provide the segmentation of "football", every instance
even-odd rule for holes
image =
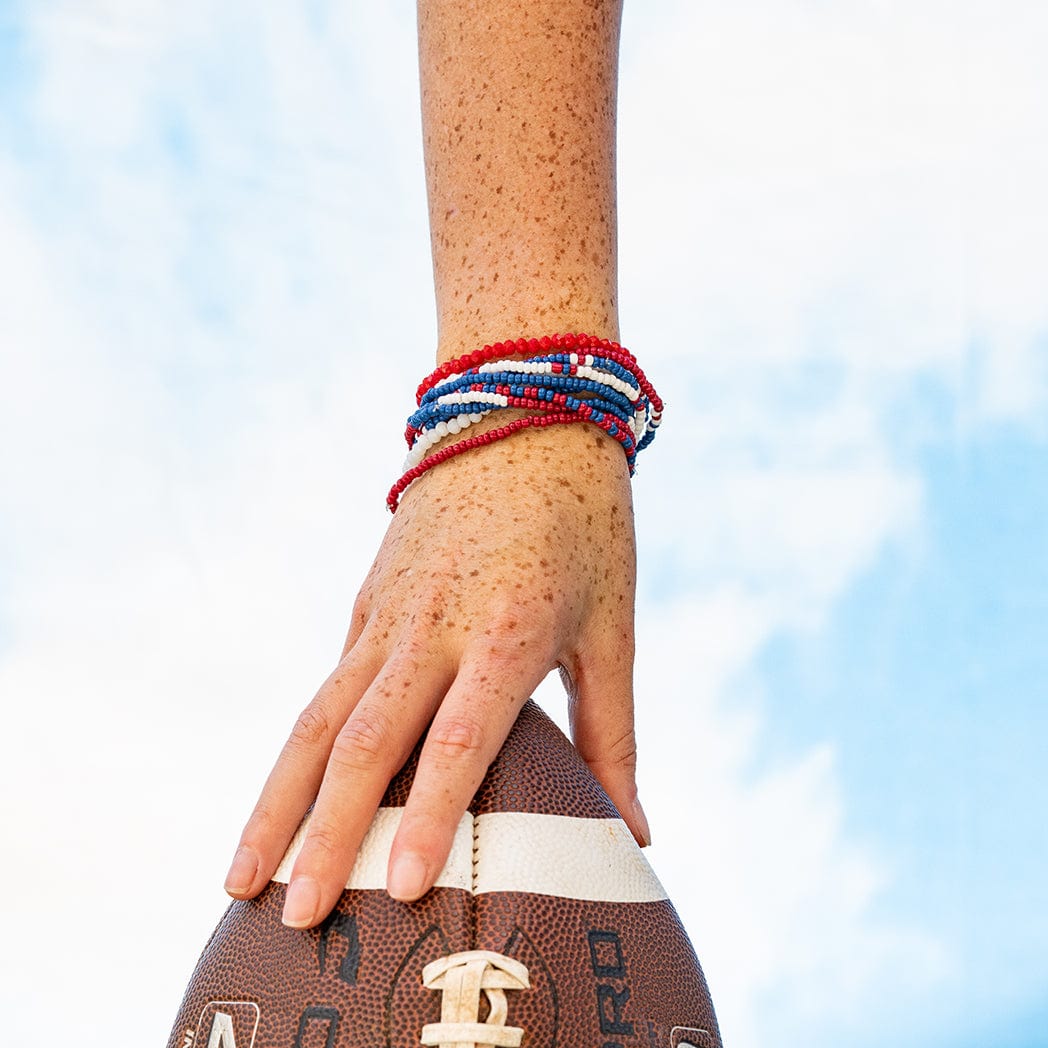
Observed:
[[[528,702],[458,828],[453,852],[434,889],[416,903],[394,902],[384,890],[389,849],[409,790],[417,754],[391,783],[335,911],[317,929],[291,930],[280,923],[285,887],[306,826],[304,822],[270,885],[256,900],[232,902],[199,958],[171,1034],[168,1048],[462,1048],[489,1046],[548,1048],[721,1048],[719,1032],[702,969],[669,899],[614,807],[569,742],[537,706]]]

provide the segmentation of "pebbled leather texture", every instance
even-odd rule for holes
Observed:
[[[533,703],[528,703],[471,805],[472,873],[464,870],[463,846],[457,847],[439,886],[414,904],[394,903],[380,886],[390,827],[377,828],[358,886],[346,888],[334,913],[317,930],[291,930],[280,924],[285,885],[275,880],[256,900],[231,903],[196,966],[170,1036],[168,1048],[419,1048],[425,1026],[443,1036],[492,1038],[447,1042],[455,1046],[520,1043],[524,1048],[671,1048],[684,1044],[722,1048],[713,1007],[702,970],[673,907],[606,796],[566,738]],[[476,998],[469,1022],[448,1023],[441,990],[424,986],[423,969],[483,950],[526,966],[527,988],[515,980],[496,990],[498,962],[489,970],[472,961],[472,983],[453,973],[445,978]],[[390,822],[407,800],[417,752],[390,786],[379,818]],[[553,817],[549,819],[497,818],[507,812]]]

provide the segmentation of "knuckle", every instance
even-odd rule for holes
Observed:
[[[323,708],[319,704],[314,702],[305,708],[298,717],[292,730],[289,742],[296,748],[314,748],[326,740],[330,734],[331,726],[330,720]]]
[[[352,770],[368,769],[380,764],[388,749],[389,731],[384,719],[373,711],[362,711],[353,715],[337,735],[332,749],[330,761],[336,768],[341,767]]]
[[[403,636],[399,638],[395,650],[391,655],[389,661],[392,671],[397,675],[413,675],[418,673],[420,666],[430,658],[433,644],[430,639],[409,631]]]
[[[637,753],[636,736],[634,730],[630,729],[619,737],[611,742],[606,751],[604,758],[604,763],[631,769],[635,769],[637,762]]]
[[[436,588],[424,592],[413,598],[414,603],[410,614],[399,631],[397,645],[398,650],[416,655],[425,652],[433,646],[435,639],[445,634],[453,625],[452,600],[445,589]]]
[[[486,645],[483,652],[483,659],[489,666],[510,672],[517,666],[526,659],[529,651],[534,651],[534,647],[528,644],[525,638],[518,640],[511,637],[492,638]]]
[[[429,587],[416,597],[416,617],[434,623],[439,623],[443,618],[449,604],[449,590],[444,584],[437,584]]]
[[[433,725],[428,738],[428,745],[433,755],[442,760],[456,760],[478,754],[483,748],[485,735],[482,724],[468,717],[457,716],[447,718]]]
[[[375,693],[391,701],[405,693],[404,689],[419,678],[431,656],[425,643],[415,637],[406,637],[399,640],[395,649],[390,655],[383,669],[382,680],[375,683]]]
[[[552,649],[555,629],[540,616],[513,610],[505,610],[492,615],[484,632],[481,653],[485,660],[496,665],[514,666],[524,661],[531,661],[538,657],[545,659]]]
[[[340,856],[344,848],[344,839],[335,826],[314,820],[310,824],[303,850],[314,857],[319,856],[325,859]]]
[[[617,770],[635,771],[638,755],[635,732],[632,728],[616,738],[604,741],[599,752],[581,753],[587,765],[594,769],[602,767]]]

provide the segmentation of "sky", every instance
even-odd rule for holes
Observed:
[[[622,335],[667,400],[666,422],[635,477],[640,558],[637,685],[641,792],[656,841],[649,853],[702,958],[728,1048],[770,1045],[1041,1048],[1048,1044],[1048,778],[1043,774],[1048,666],[1048,207],[1048,12],[1035,2],[802,0],[741,5],[672,0],[625,6],[618,129]],[[19,1045],[164,1043],[187,977],[225,902],[220,886],[243,820],[291,722],[338,658],[353,598],[385,529],[384,495],[400,464],[402,421],[435,342],[411,4],[270,4],[93,0],[31,4],[0,0],[0,681],[4,936],[0,988],[5,1035]],[[363,419],[349,403],[361,381],[381,384],[405,409]],[[550,682],[539,697],[562,720],[563,700]]]

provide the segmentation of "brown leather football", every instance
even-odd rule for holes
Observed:
[[[393,902],[384,889],[389,849],[414,773],[415,757],[390,785],[336,909],[319,928],[301,932],[281,925],[286,880],[303,835],[301,828],[271,884],[256,900],[232,902],[197,963],[169,1041],[169,1048],[387,1048],[513,1046],[532,1048],[721,1048],[720,1036],[703,973],[672,905],[611,803],[566,738],[533,703],[528,703],[459,826],[453,852],[435,888],[416,903]]]

